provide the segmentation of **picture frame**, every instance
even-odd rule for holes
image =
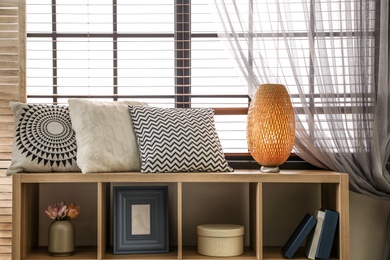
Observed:
[[[169,238],[168,215],[168,186],[115,186],[113,189],[113,213],[114,217],[113,238],[113,254],[136,254],[159,253],[165,253],[169,252]]]

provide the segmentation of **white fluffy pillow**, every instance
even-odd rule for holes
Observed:
[[[75,98],[68,100],[72,125],[76,134],[77,150],[77,164],[83,173],[100,172],[131,171],[139,171],[141,166],[139,152],[131,118],[129,114],[128,105],[147,105],[144,103],[133,101],[120,101],[106,102]]]

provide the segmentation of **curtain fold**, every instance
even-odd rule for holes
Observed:
[[[246,82],[249,95],[253,95],[258,85],[262,83],[282,83],[288,88],[295,109],[297,129],[294,151],[303,159],[319,167],[348,173],[350,177],[350,186],[353,191],[379,198],[390,198],[390,181],[388,165],[390,153],[389,90],[389,39],[388,0],[377,1],[373,0],[304,0],[300,1],[278,0],[214,0],[212,6],[218,18],[216,22],[220,39],[225,43],[237,65],[238,72]]]
[[[237,71],[246,83],[248,90],[248,94],[252,97],[258,85],[262,83],[280,83],[286,85],[292,100],[296,117],[296,139],[294,150],[299,156],[310,163],[319,167],[349,174],[350,189],[358,193],[381,199],[390,199],[389,157],[390,153],[389,39],[389,0],[303,0],[299,1],[281,0],[214,0],[212,4],[215,14],[219,37],[226,45],[237,65]],[[387,237],[382,254],[382,260],[390,259],[390,215],[387,227]]]

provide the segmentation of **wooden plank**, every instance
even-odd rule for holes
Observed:
[[[262,219],[262,187],[263,189],[262,183],[250,183],[249,190],[249,194],[250,194],[249,198],[250,212],[250,223],[251,227],[253,227],[250,238],[250,244],[256,254],[257,259],[262,259],[262,235],[261,230],[263,230]]]
[[[12,208],[12,200],[1,200],[2,198],[1,199],[1,194],[0,192],[0,208]]]
[[[178,247],[178,259],[183,259],[183,212],[183,186],[181,182],[180,182],[178,183],[177,184],[177,229],[178,243],[177,241]]]
[[[12,236],[12,244],[13,249],[12,251],[14,260],[15,259],[22,259],[21,253],[22,249],[21,250],[22,238],[24,241],[21,224],[22,226],[22,198],[20,197],[24,196],[24,194],[20,181],[20,175],[16,175],[12,177],[13,179],[13,198],[12,217],[13,215],[12,230],[14,236]]]
[[[2,62],[4,61],[0,62],[0,69],[17,69],[19,64],[16,62]]]
[[[0,223],[0,230],[7,231],[12,231],[12,224],[10,223]]]
[[[18,30],[18,24],[0,24],[0,33],[3,32],[17,32]]]
[[[11,260],[11,254],[0,254],[0,260]]]
[[[0,152],[0,160],[11,160],[12,156],[11,152]]]
[[[17,97],[18,92],[0,92],[1,96],[0,97],[0,103],[4,104],[7,102],[5,102],[6,100],[9,104],[9,101],[15,101],[17,100],[16,96]]]
[[[13,39],[1,39],[0,37],[0,49],[3,48],[13,47],[17,47],[18,45],[18,40],[17,38]],[[2,32],[1,33],[2,24],[0,24],[0,25],[0,35]]]
[[[11,137],[1,137],[0,135],[0,144],[7,146],[12,146],[13,142],[13,138]],[[1,120],[0,122],[1,124]]]
[[[18,62],[18,55],[16,54],[1,53],[0,56],[0,61],[9,62]],[[2,32],[1,35],[4,35]]]
[[[18,84],[18,78],[14,77],[2,77],[4,78],[0,78],[0,86],[7,85],[18,87],[19,87]],[[16,98],[15,101],[17,100]],[[9,99],[8,101],[10,101]]]
[[[4,200],[12,200],[12,194],[11,192],[7,193],[4,192],[0,193],[1,199]]]
[[[19,33],[18,37],[19,41],[18,51],[19,71],[18,79],[19,89],[19,96],[17,100],[21,102],[27,102],[27,95],[26,88],[27,84],[26,79],[26,44],[27,40],[26,25],[26,0],[18,0],[18,11],[19,11],[18,15],[19,21],[18,20],[19,28]]]
[[[5,184],[12,185],[12,178],[7,176],[5,176],[5,172],[7,171],[3,170],[5,171],[0,171],[0,174],[2,174],[0,177],[0,184],[5,185]],[[1,196],[0,198],[1,200]]]
[[[6,137],[4,136],[11,137],[14,135],[14,128],[13,123],[9,122],[11,123],[2,123],[0,127],[0,137]]]
[[[5,103],[0,103],[0,116],[4,115],[4,114],[8,115],[6,114],[11,114],[11,115],[13,114],[12,111],[11,107],[9,106],[9,102],[3,102]],[[14,88],[15,87],[1,86],[0,89],[1,90],[0,93],[4,91],[7,92],[9,92],[6,90],[13,90]],[[5,105],[7,106],[4,106]]]
[[[12,215],[12,208],[0,208],[0,215]]]
[[[5,8],[16,7],[18,5],[18,1],[12,0],[1,0],[0,3],[0,8],[7,7]]]
[[[12,225],[13,231],[18,237],[13,239],[14,255],[15,259],[23,259],[27,258],[30,243],[37,236],[33,235],[26,236],[26,234],[34,234],[30,230],[38,220],[31,221],[28,214],[37,208],[31,204],[31,200],[38,202],[36,198],[38,191],[28,192],[32,188],[36,188],[36,184],[25,185],[21,183],[54,182],[74,182],[75,179],[82,183],[98,182],[98,242],[97,259],[104,258],[105,238],[108,235],[105,224],[107,201],[105,194],[109,182],[152,182],[172,182],[177,183],[177,202],[178,210],[177,214],[178,240],[178,246],[177,259],[198,259],[197,250],[183,251],[182,239],[182,216],[183,206],[182,195],[183,191],[182,182],[249,182],[251,186],[250,196],[253,208],[251,226],[256,233],[253,239],[256,248],[236,259],[283,259],[279,248],[272,250],[263,247],[262,228],[263,205],[262,200],[263,193],[262,183],[272,182],[285,183],[287,179],[289,183],[325,183],[326,192],[333,193],[332,198],[325,203],[336,204],[340,211],[344,211],[347,205],[348,186],[345,180],[347,175],[332,172],[304,170],[294,171],[283,171],[277,174],[259,174],[257,170],[253,171],[247,170],[238,170],[233,173],[169,173],[148,175],[140,173],[109,173],[83,174],[79,173],[33,174],[18,174],[13,177],[14,198],[14,221]],[[349,260],[349,255],[343,252],[338,259]],[[349,243],[349,236],[341,236],[342,232],[339,238],[348,240],[345,244]],[[38,257],[34,254],[35,259],[43,259]],[[296,259],[304,259],[302,255]],[[345,231],[345,226],[340,229]],[[105,258],[111,258],[106,254]]]
[[[12,122],[13,124],[14,120],[14,116],[11,114],[7,114],[9,115],[1,115],[0,118],[0,123],[3,123]]]
[[[238,183],[254,182],[275,183],[338,183],[340,179],[340,173],[322,170],[281,170],[280,173],[261,173],[257,170],[235,170],[235,172],[224,173],[220,172],[193,172],[184,174],[180,173],[164,173],[146,174],[139,172],[126,172],[83,174],[79,172],[64,172],[53,174],[42,173],[26,174],[23,173],[19,174],[22,183],[69,183],[104,182],[143,182],[147,183],[156,182],[218,182],[227,183],[231,182]]]
[[[17,25],[18,21],[18,16],[16,15],[4,15],[0,17],[0,23],[16,23]]]
[[[13,98],[19,93],[16,91],[8,91],[6,92],[0,91],[0,96],[1,94],[0,101],[0,107],[5,108],[6,108],[10,107],[9,103],[10,101],[14,101],[17,99]],[[5,99],[6,97],[10,99]],[[9,98],[10,97],[12,98]]]
[[[0,238],[0,245],[4,246],[8,245],[6,246],[10,245],[8,246],[12,245],[12,239],[8,238]]]
[[[0,70],[0,76],[5,77],[17,77],[19,73],[19,71],[15,69],[13,70]],[[0,46],[0,52],[8,52],[13,51],[11,50],[16,48],[12,47],[5,47],[1,48]]]
[[[108,204],[107,198],[108,194],[107,193],[107,187],[110,185],[106,183],[99,183],[97,189],[98,187],[97,208],[97,215],[98,213],[97,220],[97,226],[98,246],[99,244],[97,253],[98,255],[98,259],[103,259],[106,251],[107,231],[107,225],[106,227],[107,219],[107,214],[106,214],[108,207],[107,202]]]
[[[14,122],[2,122],[0,125],[0,136],[5,137],[3,136],[8,136],[10,137],[14,135]],[[1,118],[3,116],[1,115],[0,115]]]
[[[7,185],[9,184],[4,185],[0,184],[0,193],[4,192],[8,193],[6,192],[12,192],[12,185]]]
[[[4,130],[3,129],[9,130],[9,129],[13,130],[14,122],[12,121],[8,121],[10,122],[4,122],[0,125],[0,129]]]
[[[11,99],[6,99],[6,96],[4,95],[11,93],[18,93],[18,86],[17,82],[13,82],[15,81],[15,77],[2,77],[4,78],[0,78],[0,107],[9,107],[9,102],[12,101],[16,100],[15,99],[9,100]]]
[[[0,254],[9,253],[13,252],[12,251],[12,250],[11,246],[6,246],[0,245]]]
[[[12,231],[8,231],[0,230],[0,238],[12,238]]]
[[[1,0],[0,3],[0,126],[0,174],[2,175],[0,178],[0,260],[11,260],[12,246],[13,221],[12,216],[12,177],[5,177],[6,169],[10,164],[13,134],[13,116],[9,106],[9,100],[18,100],[20,93],[19,89],[20,67],[19,60],[21,51],[20,49],[20,41],[25,41],[25,38],[19,41],[19,35],[25,33],[25,25],[21,27],[19,25],[20,21],[26,20],[20,20],[19,13],[20,5],[25,5],[25,2],[17,0]],[[25,43],[23,43],[24,50],[25,52]]]
[[[17,8],[1,8],[1,4],[3,4],[3,0],[1,1],[0,2],[0,15],[18,15],[19,12]]]
[[[257,186],[256,197],[258,203],[257,206],[255,204],[256,215],[256,219],[257,223],[256,224],[258,228],[256,231],[257,232],[256,239],[256,255],[258,259],[263,259],[264,255],[263,240],[263,229],[264,231],[263,224],[263,184],[259,182]]]
[[[0,137],[0,141],[1,145],[0,152],[11,152],[12,150],[13,142],[13,138],[11,137]]]
[[[8,215],[4,216],[0,216],[0,223],[12,223],[12,217],[11,215]]]
[[[341,174],[339,187],[336,194],[337,199],[337,203],[336,207],[340,214],[339,218],[339,233],[340,259],[350,259],[350,233],[349,226],[350,228],[349,215],[349,176],[346,174]]]

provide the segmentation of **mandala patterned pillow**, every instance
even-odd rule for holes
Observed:
[[[26,104],[18,102],[9,102],[13,111],[15,120],[15,132],[12,156],[12,162],[7,171],[7,175],[20,172],[45,172],[80,171],[76,162],[77,148],[76,144],[75,133],[72,128],[68,108],[64,106],[48,105],[38,105]]]
[[[212,109],[204,108],[198,108],[184,109],[128,106],[132,117],[141,157],[141,171],[145,173],[166,172],[229,172],[234,170],[228,164],[224,156],[215,127],[214,120],[214,113]]]

